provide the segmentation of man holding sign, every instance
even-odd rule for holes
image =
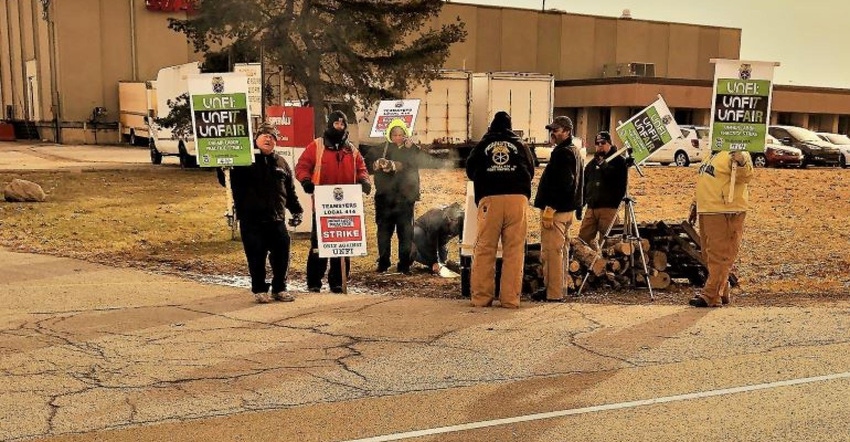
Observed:
[[[301,223],[303,210],[295,191],[292,171],[284,158],[274,151],[277,134],[272,126],[264,125],[257,129],[255,143],[260,152],[250,166],[234,167],[231,173],[231,184],[236,214],[240,221],[240,232],[251,278],[251,289],[258,303],[268,303],[272,299],[284,302],[294,301],[293,296],[287,293],[286,279],[290,256],[290,239],[285,223],[287,209],[292,215],[289,224],[295,227]],[[273,274],[271,285],[266,282],[266,262],[268,258]],[[218,178],[221,185],[225,186],[225,176],[222,169],[218,169]],[[271,287],[271,299],[268,292]]]
[[[689,220],[693,225],[698,217],[702,252],[709,274],[702,294],[690,299],[689,304],[696,307],[718,307],[731,301],[729,275],[742,241],[744,219],[749,205],[748,187],[753,175],[753,165],[750,152],[763,152],[771,102],[773,69],[778,63],[768,62],[743,62],[739,60],[715,60],[715,73],[712,108],[712,122],[710,139],[715,153],[701,166],[697,183],[696,200],[692,205]]]
[[[363,192],[368,195],[371,191],[371,184],[364,159],[357,148],[348,139],[348,119],[342,111],[334,111],[329,116],[326,129],[321,137],[314,139],[306,148],[295,167],[295,173],[305,192],[312,195],[317,186],[343,184],[360,184]],[[319,253],[318,228],[314,217],[311,235],[311,246],[307,263],[307,289],[312,292],[320,292],[324,275],[328,268],[328,258],[322,258]],[[343,293],[343,262],[345,266],[345,275],[346,281],[350,270],[350,261],[347,257],[331,260],[328,281],[332,293]]]

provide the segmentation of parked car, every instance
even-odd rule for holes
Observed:
[[[534,153],[536,157],[538,165],[541,163],[548,163],[554,146],[536,146],[534,149]],[[587,152],[582,139],[578,137],[573,137],[573,144],[577,146],[582,154],[582,158],[586,158]]]
[[[840,151],[829,143],[824,141],[814,132],[800,127],[790,126],[769,126],[768,133],[780,141],[781,144],[798,148],[802,151],[804,158],[803,167],[813,164],[824,165],[838,165],[841,157]]]
[[[672,163],[677,166],[684,167],[688,166],[692,163],[700,162],[711,154],[708,143],[709,127],[684,125],[680,127],[683,137],[674,140],[651,154],[646,161],[651,162],[656,162],[666,166]]]
[[[768,134],[766,136],[765,153],[756,153],[752,155],[753,163],[754,167],[801,167],[804,161],[804,156],[801,150],[794,147],[782,145],[776,138]]]
[[[830,133],[818,132],[818,136],[825,141],[830,143],[840,150],[841,156],[839,160],[839,165],[843,168],[850,167],[850,139],[847,135]]]

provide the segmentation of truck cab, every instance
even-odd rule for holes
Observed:
[[[146,82],[148,114],[146,118],[149,135],[149,145],[152,164],[161,164],[163,156],[178,156],[182,168],[197,167],[197,159],[194,138],[193,134],[183,137],[175,137],[171,128],[167,128],[157,124],[156,119],[168,116],[174,104],[181,95],[188,94],[188,76],[200,74],[199,64],[196,62],[167,67],[159,70],[156,80]]]

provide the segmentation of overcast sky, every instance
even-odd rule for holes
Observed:
[[[576,13],[619,17],[624,9],[630,9],[632,17],[636,19],[702,24],[738,28],[742,29],[740,59],[758,61],[777,61],[782,64],[775,70],[775,83],[782,84],[850,88],[850,0],[715,0],[711,1],[629,0],[545,0],[545,7]],[[453,0],[451,2],[542,9],[544,0]]]

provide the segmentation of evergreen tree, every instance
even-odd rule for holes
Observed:
[[[458,17],[454,23],[440,26],[429,26],[442,8],[443,0],[199,0],[198,11],[185,20],[171,19],[170,29],[186,34],[196,51],[208,53],[213,45],[226,49],[232,46],[262,48],[267,65],[278,66],[291,84],[292,92],[305,97],[315,108],[315,123],[317,134],[324,128],[325,112],[331,103],[369,104],[381,99],[396,97],[434,78],[448,56],[450,45],[464,40],[466,32]]]

